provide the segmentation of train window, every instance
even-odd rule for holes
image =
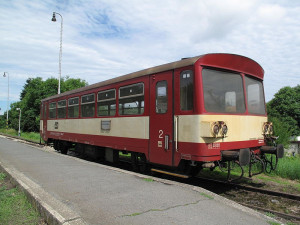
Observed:
[[[97,115],[100,116],[114,116],[116,112],[116,91],[114,88],[113,90],[109,90],[100,92],[98,94],[97,102],[98,100],[97,109]]]
[[[94,117],[95,113],[95,94],[90,94],[81,97],[81,116],[84,117]]]
[[[66,100],[60,100],[62,101],[58,101],[57,105],[58,111],[57,109],[58,113],[58,118],[66,118]]]
[[[182,71],[180,75],[180,104],[181,110],[193,110],[193,85],[193,72],[189,70],[185,70],[187,71]]]
[[[42,118],[46,119],[47,117],[47,106],[45,102],[44,105],[44,115],[43,113],[44,117]]]
[[[52,118],[56,118],[56,102],[53,102],[49,104],[49,118],[54,119]]]
[[[78,118],[79,114],[79,97],[74,97],[76,98],[72,98],[68,100],[68,118]]]
[[[245,80],[247,99],[248,111],[249,113],[258,114],[265,114],[265,103],[264,99],[263,86],[261,81],[245,76]]]
[[[144,84],[142,83],[137,83],[139,84],[135,84],[122,87],[119,90],[119,114],[122,115],[139,115],[144,113]]]
[[[162,114],[167,112],[168,107],[168,103],[167,86],[167,81],[158,81],[156,85],[156,113]]]
[[[227,113],[245,113],[245,106],[243,85],[243,81],[241,75],[233,73],[208,69],[203,69],[202,74],[203,83],[204,101],[206,111],[210,112]]]
[[[40,119],[43,119],[44,117],[43,112],[43,108],[44,104],[43,102],[40,106]]]
[[[140,83],[136,84],[130,85],[123,87],[121,87],[119,91],[119,97],[121,98],[133,96],[139,96],[144,95],[144,87],[143,83]]]

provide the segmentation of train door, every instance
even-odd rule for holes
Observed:
[[[156,75],[152,75],[150,79],[150,144],[149,157],[151,162],[171,166],[173,165],[173,100],[173,76],[172,72],[166,72]]]

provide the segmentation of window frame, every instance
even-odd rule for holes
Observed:
[[[156,83],[155,91],[156,89],[155,98],[155,113],[158,114],[166,114],[168,111],[168,102],[169,98],[168,93],[168,84],[167,80],[161,80]],[[158,112],[158,107],[157,109],[158,101],[158,84],[160,84],[161,83],[165,83],[165,86],[161,86],[161,87],[165,87],[166,89],[165,88],[166,92],[166,95],[164,97],[166,100],[166,110],[163,112]]]
[[[90,94],[86,94],[81,96],[80,107],[81,108],[80,113],[80,117],[83,118],[91,118],[95,117],[95,107],[96,109],[95,104],[96,106],[95,102],[96,103],[95,99],[96,101],[95,97],[95,93],[88,93]],[[83,111],[84,111],[82,107],[85,105],[87,105],[88,104],[94,104],[94,109],[93,116],[83,116]],[[87,102],[83,103],[82,101],[84,97],[88,96],[90,95],[94,97],[93,101],[89,102]]]
[[[121,116],[140,116],[145,114],[145,86],[144,82],[139,82],[137,83],[131,84],[119,87],[118,92],[118,103],[117,101],[118,109],[118,115]],[[143,98],[143,100],[139,103],[140,107],[137,107],[138,111],[142,111],[143,109],[143,112],[134,114],[121,114],[120,112],[121,110],[124,111],[124,109],[131,109],[129,108],[120,108],[120,105],[124,105],[127,103],[120,103],[120,100],[126,99],[140,97],[138,96],[142,96]],[[123,96],[121,98],[121,90],[127,88],[133,87],[138,85],[142,85],[142,93],[138,94]],[[144,105],[143,106],[143,107],[140,106]]]
[[[195,79],[194,71],[191,69],[184,69],[186,70],[182,70],[179,75],[179,110],[182,112],[189,112],[193,111],[195,107],[194,103],[195,93],[195,84],[194,77]],[[188,73],[186,72],[190,72],[191,76],[192,86],[192,101],[191,99],[192,108],[190,109],[183,109],[182,106],[182,101],[181,103],[182,95],[181,97],[182,90],[181,92],[182,86],[181,87],[182,83],[182,77],[183,73]]]
[[[49,110],[48,120],[49,119],[56,119],[57,117],[57,102],[55,101],[51,102],[50,102],[48,106]],[[52,110],[55,109],[55,117],[50,117],[51,113],[51,109]],[[51,106],[54,102],[55,106],[56,107],[51,107]]]
[[[263,81],[252,76],[248,74],[244,74],[245,93],[245,98],[246,98],[245,102],[247,106],[247,113],[251,115],[266,115],[267,111],[265,97]],[[257,82],[257,83],[254,84],[258,84],[259,92],[262,96],[261,95],[261,100],[263,100],[262,105],[261,105],[264,109],[264,113],[256,113],[252,111],[250,112],[251,107],[249,107],[249,97],[248,93],[249,89],[247,88],[251,85],[247,85],[247,79]]]
[[[122,99],[132,97],[144,96],[144,84],[143,82],[139,82],[139,83],[132,84],[120,87],[119,90],[119,99]],[[137,85],[142,84],[143,89],[143,93],[139,94],[125,96],[121,97],[121,93],[120,93],[122,89],[127,88],[134,86],[139,86]]]
[[[110,89],[102,91],[97,92],[97,102],[102,102],[107,101],[116,100],[116,90],[117,89],[114,88]],[[115,97],[113,98],[101,100],[99,100],[99,93],[103,93],[110,92],[110,91],[114,91],[114,93]]]
[[[202,91],[203,97],[203,103],[204,111],[207,113],[214,114],[235,115],[243,115],[247,113],[247,106],[245,93],[244,78],[244,74],[240,72],[236,71],[213,67],[202,67],[201,72]],[[238,92],[234,91],[236,94],[236,100],[241,99],[239,100],[243,101],[238,104],[237,100],[235,103],[235,107],[242,108],[235,111],[229,110],[230,111],[222,110],[224,111],[219,110],[217,111],[209,110],[206,104],[210,103],[205,99],[206,93],[205,95],[205,90],[207,87],[207,85],[205,85],[204,77],[205,77],[203,72],[206,71],[204,70],[215,72],[225,75],[228,80],[230,74],[231,75],[237,76],[235,78],[239,77],[239,82],[241,82],[238,88],[240,88],[240,92]],[[233,90],[228,90],[227,93],[232,92],[233,92]],[[238,93],[239,94],[241,95],[239,97]],[[224,104],[225,106],[225,101]]]
[[[64,100],[57,101],[57,118],[60,119],[66,119],[67,117],[67,100],[66,99],[62,99]],[[59,114],[59,109],[63,109],[61,108],[65,108],[65,110],[64,117],[60,117]],[[59,106],[60,101],[61,102],[65,102],[65,106]]]
[[[99,117],[111,117],[116,116],[117,110],[117,93],[116,88],[111,88],[113,89],[109,89],[97,92],[97,110],[96,108],[97,113],[96,116]],[[100,105],[99,103],[108,102],[113,102],[111,101],[115,101],[115,111],[114,115],[99,115],[99,111],[98,109]],[[114,98],[105,99],[103,100],[99,99],[99,95],[100,93],[103,94],[101,93],[112,92],[110,91],[114,91]],[[107,111],[109,111],[108,109]]]
[[[80,109],[79,104],[80,100],[79,102],[79,96],[75,97],[73,97],[68,99],[67,106],[68,109],[67,118],[74,119],[79,118],[79,114],[80,116],[79,111],[79,107]],[[75,107],[78,106],[78,116],[76,117],[70,117],[69,110],[70,107]],[[72,104],[70,105],[69,101],[74,99],[78,99],[78,103],[76,104]]]

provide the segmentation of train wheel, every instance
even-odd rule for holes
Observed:
[[[60,150],[62,154],[67,154],[68,150],[68,146],[64,145],[63,143],[62,146]]]
[[[53,142],[53,147],[57,152],[59,149],[58,142],[59,141],[55,140]]]
[[[140,157],[141,163],[141,168],[140,166],[141,173],[144,173],[145,174],[149,172],[150,170],[150,168],[147,162],[146,156],[143,154],[142,153]]]
[[[138,172],[139,170],[138,154],[136,153],[131,153],[131,163],[133,171]]]

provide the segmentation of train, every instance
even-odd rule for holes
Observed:
[[[76,152],[115,163],[120,159],[120,155],[130,154],[129,158],[134,170],[150,170],[154,172],[165,173],[186,178],[194,175],[204,168],[212,169],[219,167],[226,170],[230,180],[231,165],[235,164],[242,168],[249,165],[249,175],[252,176],[251,167],[254,163],[260,163],[263,171],[268,167],[275,169],[279,158],[283,157],[284,153],[283,146],[274,144],[276,139],[273,135],[273,124],[268,121],[263,86],[264,70],[256,61],[244,56],[226,53],[211,53],[194,57],[184,58],[177,61],[153,67],[121,76],[49,97],[41,100],[40,129],[40,135],[46,144],[52,144],[55,150],[65,154],[71,149]]]

